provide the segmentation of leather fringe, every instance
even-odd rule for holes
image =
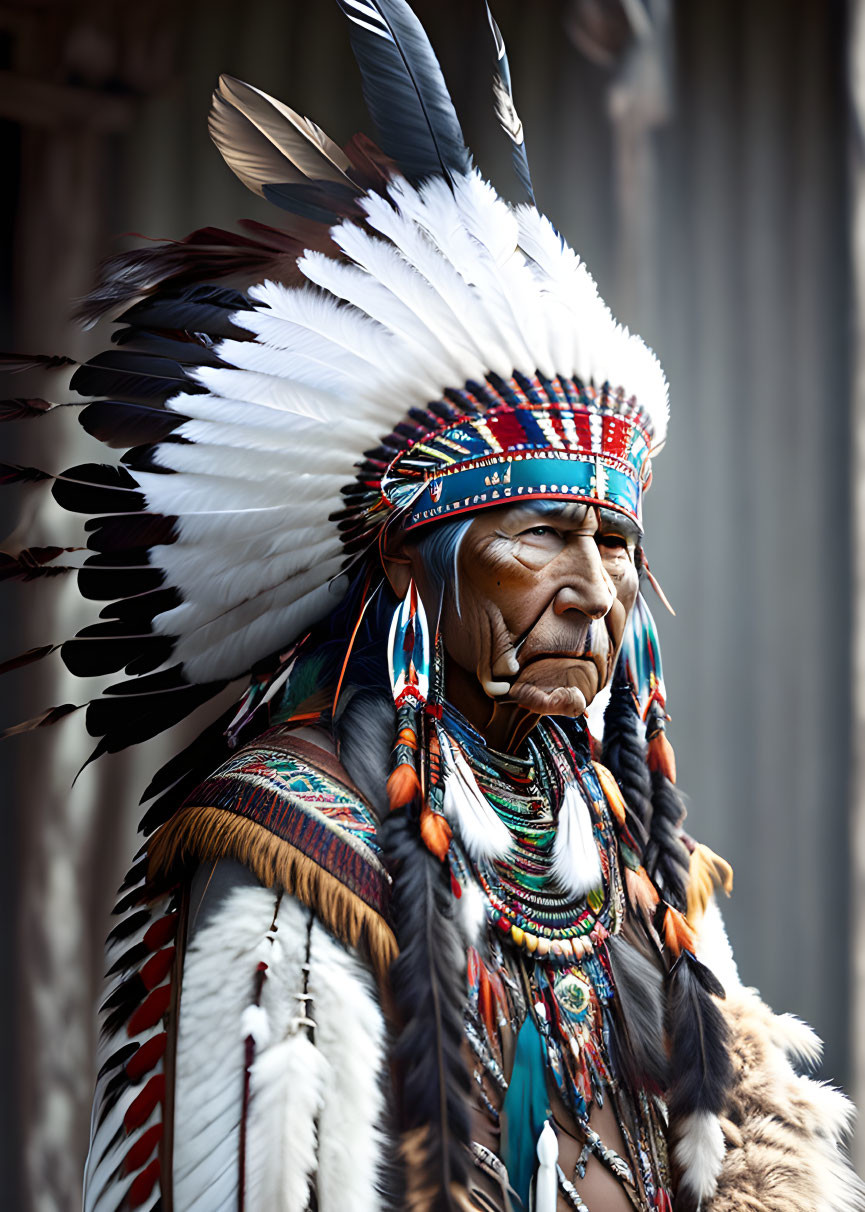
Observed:
[[[183,808],[158,831],[148,847],[148,882],[159,888],[171,886],[190,872],[190,867],[199,862],[233,859],[244,865],[267,887],[279,887],[312,910],[325,927],[345,944],[360,951],[370,962],[380,986],[387,989],[389,969],[398,952],[394,934],[383,918],[318,864],[293,846],[256,823],[221,808],[188,806]]]

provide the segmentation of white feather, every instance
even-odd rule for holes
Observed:
[[[236,1206],[245,1057],[241,1025],[250,1000],[259,946],[269,932],[276,905],[275,892],[259,886],[235,887],[193,936],[185,957],[179,1017],[175,1080],[174,1205],[180,1212],[189,1210],[218,1182],[220,1191],[227,1193],[227,1203],[213,1202],[213,1207]],[[302,957],[299,943],[293,961],[299,976]]]
[[[269,1212],[307,1212],[310,1184],[316,1169],[316,1125],[322,1109],[325,1089],[333,1076],[322,1054],[302,1029],[256,1056],[251,1070],[247,1136],[246,1197],[248,1207]]]
[[[715,1192],[725,1153],[725,1140],[719,1119],[714,1113],[699,1110],[686,1117],[682,1122],[679,1135],[673,1150],[674,1157],[681,1170],[680,1182],[697,1203],[710,1199]]]
[[[598,848],[594,838],[589,810],[577,786],[573,783],[568,783],[560,806],[553,850],[552,874],[560,888],[574,898],[582,898],[594,889],[601,886],[603,879]]]
[[[446,817],[455,829],[468,854],[476,861],[491,861],[506,857],[512,843],[511,834],[481,791],[473,774],[458,745],[453,744],[442,729],[438,733],[441,750],[444,781],[443,807]]]
[[[376,1186],[387,1142],[381,1127],[385,1111],[383,1088],[389,1077],[384,1020],[368,970],[318,923],[313,926],[310,949],[309,990],[313,997],[311,1005],[316,1024],[315,1042],[326,1059],[331,1078],[324,1091],[319,1121],[319,1166],[317,1191],[320,1212],[341,1212],[348,1206],[355,1212],[378,1212],[382,1205]]]
[[[536,1150],[539,1164],[535,1180],[534,1212],[555,1212],[558,1205],[558,1140],[554,1129],[548,1119],[544,1125],[537,1143]]]

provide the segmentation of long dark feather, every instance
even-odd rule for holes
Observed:
[[[349,22],[351,45],[361,73],[364,98],[386,154],[394,159],[410,182],[441,175],[449,179],[470,169],[470,156],[438,62],[420,22],[404,0],[336,0]]]
[[[158,296],[147,298],[127,309],[118,318],[119,322],[135,326],[161,330],[206,333],[212,337],[236,337],[246,335],[244,330],[231,323],[229,317],[239,311],[251,309],[251,304],[246,295],[234,289],[205,283],[178,291],[165,291]]]
[[[487,2],[486,11],[495,46],[496,66],[493,81],[494,110],[500,125],[510,142],[515,173],[530,203],[535,206],[535,200],[525,143],[523,124],[517,112],[513,96],[509,63],[503,37]]]
[[[440,863],[423,844],[416,821],[402,811],[388,815],[381,832],[383,848],[394,877],[393,912],[400,953],[391,970],[393,993],[404,1022],[395,1050],[399,1076],[399,1126],[410,1173],[409,1194],[419,1193],[411,1206],[422,1212],[455,1212],[459,1205],[454,1195],[466,1182],[466,1151],[469,1141],[469,1080],[462,1054],[465,989],[465,956],[457,941],[447,864]]]
[[[660,971],[631,944],[620,937],[612,936],[607,941],[607,950],[613,975],[620,1019],[616,1024],[616,1060],[618,1069],[632,1090],[647,1088],[650,1092],[660,1095],[666,1091],[669,1080],[669,1065],[665,1047],[663,978]]]
[[[689,952],[683,951],[671,970],[669,977],[667,1026],[670,1045],[671,1082],[668,1103],[672,1119],[680,1119],[696,1111],[705,1111],[717,1114],[723,1110],[732,1077],[732,1068],[728,1050],[729,1034],[726,1022],[707,984],[720,989],[713,977],[707,982],[704,969]]]

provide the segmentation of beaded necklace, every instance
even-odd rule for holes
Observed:
[[[492,750],[469,724],[450,707],[444,708],[442,725],[465,752],[481,791],[511,834],[512,845],[506,860],[473,864],[454,846],[451,858],[454,877],[462,885],[473,875],[484,892],[487,915],[492,925],[518,946],[555,966],[565,966],[591,955],[597,944],[619,929],[624,910],[624,898],[617,860],[615,831],[607,803],[590,760],[584,724],[575,725],[571,735],[551,721],[543,721],[536,730],[537,738],[527,741],[528,757],[517,757]],[[578,903],[556,887],[551,875],[553,847],[556,835],[556,808],[566,779],[576,779],[590,811],[594,836],[599,848],[603,878],[602,886],[590,892],[584,903]]]
[[[614,822],[591,759],[584,723],[543,720],[527,742],[524,757],[496,752],[449,704],[444,706],[440,726],[464,752],[482,794],[508,829],[513,843],[505,859],[477,862],[470,860],[456,838],[449,855],[455,892],[471,883],[480,887],[491,932],[488,969],[475,951],[469,956],[470,992],[467,1038],[481,1068],[475,1075],[482,1102],[497,1122],[498,1116],[484,1089],[481,1071],[501,1090],[507,1087],[502,1068],[501,1042],[492,1013],[482,1013],[484,983],[500,986],[516,960],[525,982],[524,1012],[532,1017],[542,1037],[547,1069],[559,1094],[579,1125],[585,1144],[573,1179],[582,1179],[590,1152],[623,1184],[640,1206],[663,1207],[667,1185],[665,1143],[659,1113],[642,1092],[627,1107],[615,1096],[613,1105],[628,1155],[627,1161],[606,1146],[588,1124],[592,1104],[603,1104],[608,1091],[618,1095],[618,1083],[610,1062],[609,1040],[617,1010],[615,991],[604,941],[621,930],[625,907]],[[557,888],[551,872],[558,811],[566,781],[576,781],[589,810],[603,875],[602,884],[579,903]],[[559,1188],[573,1208],[588,1212],[569,1177],[559,1172]],[[520,1025],[511,1017],[512,1030]]]

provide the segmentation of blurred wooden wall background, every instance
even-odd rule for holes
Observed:
[[[777,1006],[807,1017],[827,1040],[825,1072],[850,1086],[855,1078],[851,1002],[851,667],[854,569],[849,246],[856,173],[849,174],[845,55],[849,13],[837,0],[497,0],[541,205],[586,259],[614,311],[655,345],[672,383],[673,427],[647,503],[647,552],[679,616],[659,617],[681,784],[691,796],[691,831],[732,860],[738,883],[726,914],[743,976]],[[70,301],[87,291],[95,263],[134,232],[167,237],[243,215],[279,221],[225,169],[205,133],[209,94],[219,70],[238,75],[284,99],[340,139],[367,125],[340,15],[324,0],[177,0],[1,0],[0,5],[0,225],[3,229],[2,346],[83,355],[106,340],[69,325]],[[58,1212],[78,1207],[104,932],[114,887],[134,846],[137,797],[161,752],[102,760],[69,786],[89,747],[75,716],[48,735],[28,736],[0,747],[6,804],[4,844],[0,849],[0,964],[8,976],[0,1026],[0,1143],[8,1207]],[[482,6],[463,0],[418,0],[482,168],[506,187],[507,153],[490,120],[488,51]],[[71,588],[57,584],[36,615],[28,585],[7,588],[0,603],[0,658],[64,635],[76,609]],[[81,695],[57,664],[4,687],[3,724]],[[89,442],[64,415],[49,419],[58,467],[88,453]],[[23,493],[4,503],[3,532],[44,516]],[[4,459],[26,458],[31,435],[6,426]],[[4,395],[27,394],[20,379]]]

